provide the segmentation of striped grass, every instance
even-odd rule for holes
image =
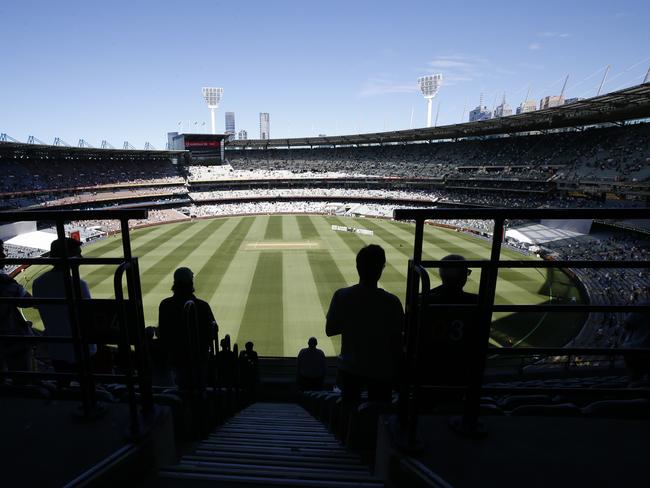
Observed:
[[[158,302],[170,294],[173,271],[181,265],[194,270],[196,295],[210,302],[220,327],[220,335],[228,334],[242,346],[251,339],[261,355],[295,355],[312,335],[328,355],[338,354],[341,338],[328,339],[324,334],[325,317],[333,291],[356,282],[355,255],[361,247],[374,242],[386,250],[387,264],[379,285],[404,300],[407,265],[413,246],[413,226],[407,223],[375,219],[358,219],[305,215],[289,216],[271,215],[212,219],[163,225],[134,230],[131,235],[134,256],[139,256],[146,324],[157,325]],[[545,317],[540,314],[503,314],[494,315],[492,335],[494,343],[519,342],[523,345],[542,346],[562,345],[576,333],[583,317],[564,315],[560,321],[556,314]],[[549,286],[557,278],[546,276],[546,271],[531,269],[502,269],[499,274],[496,303],[534,304],[547,302]],[[449,253],[461,254],[470,259],[486,259],[489,255],[489,242],[450,230],[425,226],[423,253],[427,259],[439,259]],[[87,266],[82,273],[95,297],[113,297],[113,266]],[[84,247],[84,256],[119,256],[121,238],[112,237]],[[374,231],[372,236],[333,231],[332,224],[364,228]],[[18,278],[30,290],[33,279],[45,268],[33,266]],[[481,270],[475,270],[465,288],[477,293]],[[575,287],[564,285],[555,287],[567,296],[579,296]],[[504,248],[504,259],[525,259],[519,254]],[[32,309],[26,315],[40,327],[38,314]],[[436,271],[430,270],[432,287],[440,284]],[[315,242],[317,247],[282,244]]]

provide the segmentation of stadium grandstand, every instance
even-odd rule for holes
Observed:
[[[30,333],[4,332],[0,342],[30,349],[30,368],[2,367],[2,433],[12,442],[4,479],[32,486],[293,486],[297,487],[648,486],[650,481],[644,455],[650,417],[649,344],[633,340],[635,331],[647,331],[650,286],[650,84],[646,83],[569,104],[503,118],[420,129],[316,138],[224,140],[223,160],[199,160],[190,150],[116,149],[22,143],[6,136],[0,142],[0,233],[5,257],[0,260],[14,287],[28,292],[2,296],[0,305],[23,313]],[[325,319],[335,290],[357,283],[356,254],[369,243],[384,247],[387,261],[379,284],[406,305],[399,336],[399,374],[386,399],[379,401],[365,393],[355,405],[344,400],[337,371],[342,339],[326,335]],[[448,267],[467,271],[467,288],[478,300],[453,306],[474,316],[477,331],[465,382],[450,384],[426,373],[432,351],[423,346],[432,314],[450,314],[450,303],[430,304],[424,299]],[[162,301],[188,276],[184,268],[191,267],[194,297],[181,304],[176,341],[189,344],[187,378],[171,367]],[[313,336],[326,357],[321,383],[299,389],[297,356]],[[63,271],[58,294],[39,294],[39,284],[51,265]],[[70,333],[47,332],[48,307],[58,307],[68,318]],[[65,342],[74,344],[72,367],[61,369],[54,351]],[[204,342],[204,304],[211,306],[218,325]],[[248,355],[245,344],[251,341],[260,356]],[[463,254],[465,262],[442,260],[449,255]],[[53,454],[63,436],[71,440]]]

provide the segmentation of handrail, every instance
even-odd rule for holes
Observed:
[[[422,483],[416,486],[431,488],[453,488],[453,486],[447,482],[428,467],[422,462],[414,458],[406,456],[400,460],[400,468],[413,477],[418,478],[416,479]]]
[[[0,264],[12,265],[19,264],[50,265],[63,265],[67,261],[63,258],[38,257],[36,258],[5,258],[0,260]],[[89,258],[83,257],[83,265],[95,265],[112,264],[117,265],[121,264],[124,260],[123,258]]]
[[[124,357],[126,367],[125,374],[129,402],[130,418],[130,433],[132,437],[138,436],[140,432],[139,418],[136,405],[136,398],[134,384],[132,358],[128,327],[128,315],[122,287],[122,278],[125,272],[131,265],[129,262],[123,262],[116,270],[114,276],[114,289],[116,300],[120,304],[119,309],[120,337],[122,344],[122,353]]]
[[[650,219],[650,208],[616,209],[510,209],[506,208],[438,209],[421,208],[417,209],[395,209],[394,220],[415,220],[415,231],[413,257],[409,262],[406,295],[406,326],[405,335],[407,360],[410,365],[417,364],[417,349],[412,346],[413,337],[418,337],[422,325],[422,312],[425,307],[420,301],[418,292],[425,268],[464,267],[481,269],[478,304],[461,305],[443,304],[426,306],[438,309],[474,310],[479,338],[468,357],[470,361],[470,377],[467,385],[461,388],[465,392],[464,415],[453,424],[462,433],[476,435],[483,434],[483,428],[479,421],[480,396],[483,389],[482,383],[488,354],[492,356],[508,355],[570,356],[574,355],[615,357],[646,354],[650,349],[574,348],[491,348],[488,341],[493,312],[530,311],[559,312],[613,312],[650,311],[650,305],[587,304],[547,304],[507,305],[495,304],[497,278],[501,268],[589,268],[594,269],[621,268],[650,269],[650,261],[617,260],[585,260],[533,261],[500,259],[506,219],[565,219],[569,220],[602,218],[613,219]],[[489,259],[460,261],[422,260],[423,235],[424,220],[460,219],[493,220],[492,243]],[[401,427],[408,429],[408,438],[411,445],[415,443],[418,405],[416,393],[420,385],[412,365],[402,383],[407,385],[403,390],[410,393],[400,398]]]
[[[109,470],[113,467],[118,465],[124,460],[135,453],[139,447],[135,445],[130,443],[121,447],[99,462],[75,478],[64,485],[64,488],[77,488],[85,486],[91,486],[105,474]]]
[[[10,258],[0,259],[0,264],[23,264],[54,265],[63,270],[64,297],[44,298],[32,297],[20,298],[0,297],[0,304],[8,303],[25,306],[44,305],[67,305],[71,331],[70,336],[26,336],[0,335],[0,342],[7,341],[21,342],[29,344],[40,343],[72,343],[77,371],[71,373],[28,371],[8,371],[0,373],[0,377],[35,379],[33,378],[65,380],[79,379],[84,415],[89,418],[102,409],[95,399],[95,381],[123,382],[127,385],[131,415],[130,431],[134,436],[140,433],[134,381],[138,380],[144,414],[153,412],[153,398],[146,345],[143,340],[144,318],[142,310],[141,293],[139,278],[138,259],[132,256],[128,222],[132,219],[147,218],[148,212],[142,209],[108,209],[104,210],[40,210],[0,211],[0,222],[35,221],[55,221],[58,238],[64,241],[63,257],[54,258]],[[118,301],[117,309],[120,328],[120,340],[126,366],[125,374],[98,374],[93,372],[90,363],[89,338],[80,318],[80,305],[87,304]],[[121,226],[123,258],[92,258],[76,259],[70,255],[67,245],[64,220],[89,220],[93,219],[119,220]],[[96,264],[109,265],[118,265],[114,276],[115,300],[91,298],[82,298],[79,266]],[[129,324],[127,306],[122,287],[122,278],[126,272],[129,305],[135,313],[134,334],[133,341],[129,336]],[[132,359],[137,360],[137,375],[134,374]],[[135,348],[135,355],[131,351],[132,342]]]
[[[409,265],[407,273],[407,292],[404,339],[406,355],[405,369],[410,378],[414,378],[417,373],[418,365],[418,346],[420,342],[420,334],[421,328],[418,324],[421,320],[421,308],[414,314],[413,307],[417,296],[430,290],[430,282],[428,273],[425,268],[409,260]],[[416,428],[418,385],[410,382],[402,382],[402,387],[399,398],[408,398],[408,402],[403,402],[399,408],[400,422],[403,428],[408,428],[409,442],[415,443]],[[420,282],[423,286],[420,292]]]
[[[395,220],[413,220],[420,221],[429,220],[466,219],[491,220],[512,219],[521,220],[558,219],[585,219],[589,220],[607,218],[626,220],[635,219],[648,219],[650,212],[649,208],[631,208],[619,209],[597,208],[579,208],[575,209],[553,208],[467,208],[460,209],[456,208],[438,208],[434,209],[424,208],[414,208],[412,209],[394,209],[393,216]]]
[[[146,219],[148,215],[148,211],[144,209],[100,209],[96,210],[36,210],[0,211],[0,222],[33,221],[78,220],[119,220]]]
[[[500,268],[510,268],[514,269],[523,268],[590,268],[596,269],[605,268],[643,268],[643,261],[625,260],[615,260],[611,261],[597,260],[577,260],[573,261],[563,260],[510,260],[506,259],[500,261]],[[483,260],[449,261],[431,260],[422,260],[419,264],[427,268],[444,266],[449,267],[485,268],[489,266],[489,261]]]
[[[637,388],[631,389],[619,388],[594,388],[560,387],[506,387],[484,386],[481,391],[487,395],[519,394],[518,395],[540,394],[557,395],[565,394],[590,396],[603,395],[612,395],[636,398],[650,398],[650,388]],[[427,391],[444,392],[453,392],[462,393],[467,387],[461,386],[421,385],[420,388]]]

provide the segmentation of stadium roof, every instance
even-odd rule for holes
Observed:
[[[177,157],[186,153],[186,151],[122,149],[82,147],[30,144],[18,142],[0,142],[0,159],[5,158],[25,157],[34,158],[49,158],[56,157],[60,158],[95,159],[118,159],[151,160],[167,159],[173,157]]]
[[[547,109],[499,118],[436,127],[385,132],[335,136],[258,140],[233,140],[226,143],[226,147],[234,149],[303,146],[327,146],[367,144],[400,143],[492,135],[546,130],[606,123],[613,123],[650,117],[650,84],[646,83],[603,95]]]

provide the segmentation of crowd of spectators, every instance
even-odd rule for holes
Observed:
[[[196,192],[189,193],[191,199],[196,202],[210,200],[258,198],[291,197],[317,197],[321,196],[343,198],[399,200],[420,200],[426,202],[434,201],[440,198],[441,194],[437,192],[413,191],[382,189],[359,189],[337,188],[290,188],[288,189],[266,189],[244,190],[227,190]]]
[[[184,179],[169,159],[151,160],[112,159],[105,160],[79,159],[74,158],[66,159],[46,158],[48,159],[13,159],[0,161],[4,175],[0,183],[0,193],[7,193],[59,189],[85,188],[111,185],[140,184],[184,183]]]
[[[8,259],[9,258],[33,258],[38,257],[43,254],[43,251],[39,249],[16,245],[11,244],[4,242],[4,251]],[[3,268],[6,273],[10,274],[20,266],[18,265],[7,265]]]
[[[238,169],[234,169],[231,164],[226,163],[222,165],[191,165],[186,167],[185,170],[188,182],[205,181],[234,180],[265,180],[288,179],[329,178],[344,178],[354,176],[367,176],[357,172],[336,172],[324,170],[322,171],[298,171],[287,169],[256,169],[252,168]]]
[[[479,168],[468,172],[473,175],[488,174],[504,178],[535,180],[564,179],[605,179],[647,181],[650,177],[648,140],[650,129],[646,123],[632,127],[593,129],[580,132],[566,131],[540,135],[483,138],[451,142],[306,149],[227,150],[226,155],[235,170],[265,170],[269,171],[288,170],[298,174],[308,171],[313,173],[334,172],[380,176],[456,178],[461,172],[460,167]],[[518,170],[513,173],[510,166],[517,166]],[[496,171],[497,166],[504,169],[500,172]]]
[[[567,239],[546,243],[544,246],[554,252],[559,259],[574,260],[650,260],[650,237],[639,234],[602,231]],[[576,268],[572,270],[585,288],[593,305],[625,305],[638,304],[650,297],[650,274],[647,269],[637,268],[617,268],[615,263],[612,268],[596,269]],[[573,346],[619,347],[625,337],[624,325],[626,314],[617,312],[591,313],[578,336],[572,341]]]
[[[145,226],[186,219],[190,217],[176,209],[155,209],[148,211],[148,219],[135,219],[129,221],[129,228]],[[120,231],[121,227],[119,220],[97,220],[89,221],[85,220],[83,221],[74,221],[70,222],[70,228],[78,228],[82,227],[89,228],[89,227],[96,228],[108,234]]]

